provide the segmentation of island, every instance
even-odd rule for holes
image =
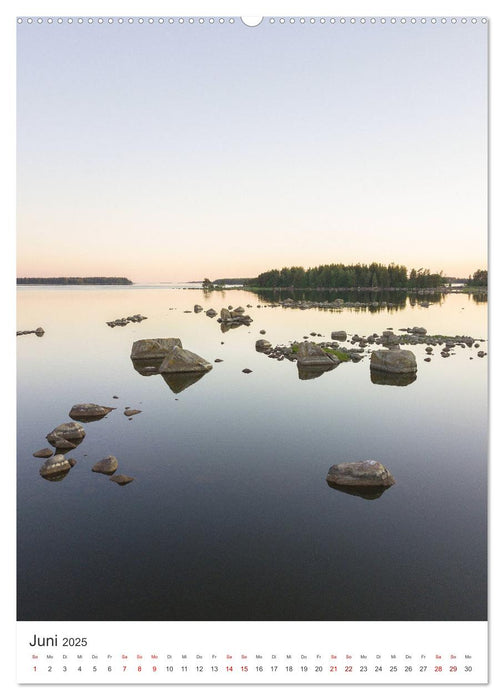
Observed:
[[[24,277],[16,279],[16,285],[131,285],[134,283],[125,277],[51,277],[47,278],[37,277]]]

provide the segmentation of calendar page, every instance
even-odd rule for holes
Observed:
[[[28,9],[8,19],[16,29],[17,153],[17,384],[17,683],[24,686],[97,685],[485,685],[488,681],[488,56],[489,14],[347,13],[303,9],[251,15],[129,5],[107,8]]]

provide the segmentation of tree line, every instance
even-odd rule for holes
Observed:
[[[51,277],[47,278],[37,277],[26,277],[22,278],[17,278],[16,283],[19,285],[28,284],[32,285],[36,284],[61,285],[130,285],[134,282],[124,277]]]
[[[473,275],[469,277],[468,284],[471,286],[484,287],[488,287],[488,279],[487,270],[482,270],[478,269]]]
[[[360,264],[347,265],[339,263],[317,266],[306,270],[302,267],[285,267],[280,270],[276,269],[261,273],[254,279],[250,281],[250,285],[259,287],[330,288],[334,287],[349,288],[359,287],[374,288],[427,288],[438,287],[444,283],[443,272],[433,273],[427,268],[411,269],[409,273],[405,266],[392,263],[386,265],[374,262],[370,264]]]

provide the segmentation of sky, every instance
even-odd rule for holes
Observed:
[[[364,23],[268,21],[252,29],[240,21],[179,23],[115,22],[18,24],[17,107],[17,276],[126,276],[136,282],[163,282],[253,276],[273,267],[378,261],[466,276],[487,264],[487,25],[482,23]]]

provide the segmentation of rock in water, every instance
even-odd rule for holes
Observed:
[[[53,456],[53,451],[49,448],[43,448],[33,453],[33,456],[39,458],[47,458]]]
[[[95,472],[104,474],[109,475],[113,474],[118,468],[118,463],[117,459],[113,456],[109,456],[104,458],[98,462],[92,467],[92,471]]]
[[[45,438],[53,445],[59,440],[66,440],[71,442],[74,446],[80,442],[85,436],[85,432],[82,426],[76,422],[71,422],[67,423],[61,424],[52,430]]]
[[[339,361],[336,357],[325,352],[320,347],[313,343],[309,342],[304,342],[299,344],[298,350],[296,355],[297,359],[298,367],[307,368],[316,368],[331,367],[339,363]]]
[[[133,344],[130,357],[133,360],[138,360],[162,358],[171,353],[175,347],[183,347],[179,338],[159,338],[157,339],[144,339],[135,341]]]
[[[197,304],[195,304],[193,309],[195,313],[199,313],[203,311],[203,307]]]
[[[160,374],[168,373],[185,372],[206,372],[212,369],[212,364],[203,358],[192,352],[176,345],[172,350],[164,359],[159,369]]]
[[[54,455],[45,461],[40,470],[40,475],[49,480],[58,480],[71,469],[71,465],[67,459],[62,455]]]
[[[256,351],[260,352],[264,352],[270,350],[272,346],[270,342],[268,340],[264,339],[260,339],[256,341],[255,347]]]
[[[141,413],[143,411],[136,409],[127,409],[124,411],[124,415],[128,417]]]
[[[84,422],[89,422],[101,419],[114,409],[114,408],[99,405],[92,403],[85,403],[83,404],[77,404],[72,407],[68,415],[72,418],[80,420]]]
[[[380,463],[374,460],[363,460],[365,461],[341,463],[331,466],[326,478],[327,482],[338,486],[357,487],[388,487],[395,484],[395,479],[386,467]]]
[[[110,480],[122,486],[132,482],[135,478],[124,475],[120,474],[121,475],[116,475],[109,477]]]
[[[411,374],[417,372],[417,366],[415,354],[408,350],[377,350],[372,352],[371,356],[370,365],[371,369],[389,373]]]
[[[346,331],[335,331],[331,332],[331,339],[336,340],[346,341],[347,337],[347,335]]]

